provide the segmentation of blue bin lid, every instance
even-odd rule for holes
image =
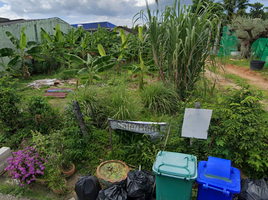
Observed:
[[[155,162],[153,166],[153,171],[155,174],[176,178],[190,180],[195,180],[197,176],[197,160],[195,156],[186,154],[171,152],[163,151],[159,151],[156,158]]]
[[[240,193],[241,188],[240,177],[240,172],[237,168],[231,167],[231,161],[229,160],[221,159],[219,158],[209,157],[208,161],[200,161],[198,165],[198,176],[196,180],[198,184],[202,184],[204,188],[208,188],[213,189],[219,191],[221,191],[226,194],[231,193]]]
[[[218,177],[225,178],[229,180],[230,180],[231,170],[231,160],[229,160],[213,157],[210,156],[208,159],[207,165],[206,168],[207,168],[205,174],[206,172],[206,176],[213,176]]]

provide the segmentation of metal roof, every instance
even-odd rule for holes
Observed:
[[[41,19],[32,19],[28,20],[22,19],[8,20],[10,19],[1,18],[0,22],[0,26],[15,24],[20,23],[35,21],[39,21],[53,19],[59,20],[67,24],[68,24],[68,23],[57,17],[53,18]]]
[[[89,23],[77,24],[72,24],[73,27],[77,28],[79,24],[80,25],[83,25],[83,28],[86,30],[95,29],[99,28],[98,27],[99,24],[101,28],[114,28],[116,25],[113,24],[108,22],[97,22],[93,23]]]

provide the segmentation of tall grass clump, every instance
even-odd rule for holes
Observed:
[[[105,93],[106,97],[102,100],[102,103],[105,115],[110,118],[114,119],[123,120],[137,120],[141,113],[143,106],[141,102],[140,96],[135,95],[135,93],[131,92],[132,91],[126,89],[124,85],[123,85],[112,88],[109,88]]]
[[[164,82],[171,80],[174,84],[179,95],[183,98],[187,98],[190,92],[194,90],[197,82],[200,78],[204,69],[206,59],[213,59],[214,58],[210,56],[212,48],[213,50],[215,38],[218,33],[217,26],[219,22],[219,17],[212,12],[216,5],[209,4],[205,6],[200,2],[195,12],[191,12],[191,7],[186,7],[186,5],[180,5],[180,1],[175,0],[173,6],[166,6],[165,10],[162,12],[158,9],[151,11],[147,3],[147,9],[142,11],[134,16],[134,23],[140,19],[141,19],[147,23],[148,29],[147,33],[151,44],[154,61],[159,73],[159,78]],[[213,61],[212,68],[214,65],[214,60]]]
[[[96,123],[105,122],[109,118],[121,120],[137,120],[143,108],[143,104],[141,102],[140,96],[135,95],[135,93],[131,91],[126,89],[124,85],[114,87],[105,87],[101,88],[96,86],[87,87],[87,88],[80,91],[77,99],[80,104],[83,111],[87,116],[91,118],[93,122],[98,122]]]
[[[177,104],[179,100],[179,96],[175,89],[172,85],[164,86],[166,85],[162,82],[158,82],[145,86],[144,90],[140,90],[140,93],[142,101],[147,108],[155,113],[171,114],[175,112],[177,107]]]
[[[105,114],[103,112],[103,106],[101,101],[102,97],[101,89],[97,86],[91,86],[89,87],[88,87],[80,89],[79,96],[78,94],[79,100],[77,101],[81,102],[81,106],[83,107],[84,113],[94,121],[94,122],[99,123],[104,122],[106,118]]]

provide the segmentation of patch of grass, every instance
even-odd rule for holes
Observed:
[[[60,198],[55,195],[52,193],[48,197],[48,193],[50,193],[50,190],[45,187],[40,185],[41,184],[35,184],[33,189],[30,186],[26,185],[22,187],[20,186],[3,183],[5,184],[0,184],[0,193],[4,194],[8,194],[17,197],[27,197],[32,199],[45,200],[57,200],[62,199],[62,197]]]
[[[225,78],[232,79],[235,84],[240,85],[247,85],[249,84],[247,79],[245,79],[239,76],[232,74],[222,74]]]
[[[226,57],[224,58],[220,61],[227,63],[241,67],[245,67],[249,68],[250,66],[250,60],[244,59],[238,59],[230,57]]]
[[[250,69],[250,60],[246,59],[237,59],[229,57],[226,57],[221,60],[219,59],[216,60],[226,63],[227,63],[241,67]],[[261,74],[264,78],[266,81],[268,78],[268,66],[263,66],[265,67],[261,70],[257,71],[254,72]],[[231,59],[233,60],[230,60]]]

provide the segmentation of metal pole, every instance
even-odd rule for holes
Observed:
[[[110,144],[112,153],[113,153],[113,149],[112,136],[111,130],[110,121],[108,120],[109,131],[110,139]]]
[[[200,109],[201,107],[201,106],[200,102],[196,102],[195,105],[195,109]],[[190,144],[191,146],[193,142],[193,138],[190,138]]]

